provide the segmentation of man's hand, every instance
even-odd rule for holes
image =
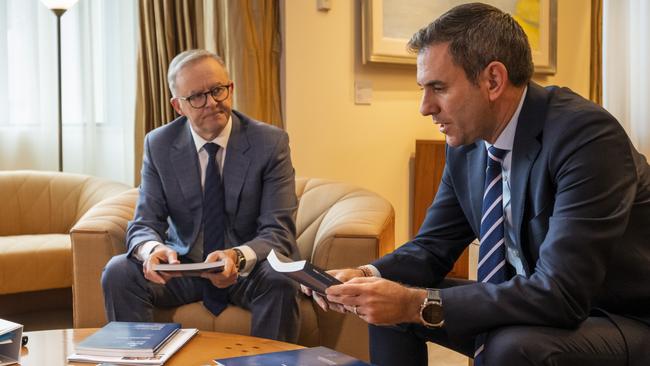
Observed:
[[[235,262],[237,255],[234,250],[230,249],[223,251],[214,251],[207,256],[205,261],[206,263],[213,262],[220,260],[224,260],[224,271],[217,273],[202,273],[201,277],[209,279],[214,286],[220,288],[226,288],[236,283],[239,272],[236,267]]]
[[[341,304],[332,303],[327,301],[324,297],[317,293],[315,293],[310,289],[300,284],[301,291],[308,296],[312,296],[315,302],[325,311],[332,310],[343,313],[347,311]],[[362,277],[366,274],[360,269],[356,268],[350,268],[346,269],[342,269],[326,271],[331,275],[336,278],[340,281],[344,283],[354,278],[358,277]]]
[[[181,262],[177,258],[177,253],[166,245],[158,244],[143,263],[143,269],[144,277],[148,280],[158,284],[165,285],[167,281],[174,276],[166,272],[158,272],[153,270],[153,266],[156,264],[163,263],[176,264]]]
[[[422,289],[409,288],[392,281],[376,277],[362,277],[358,276],[340,285],[331,286],[326,292],[328,301],[343,304],[346,309],[356,314],[368,323],[379,325],[384,325],[402,323],[419,323],[419,309],[426,295],[426,290]]]

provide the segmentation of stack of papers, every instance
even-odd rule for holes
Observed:
[[[151,339],[151,335],[136,335],[132,333],[126,340],[123,336],[121,340],[116,336],[115,327],[110,324],[117,323],[121,326],[124,322],[112,322],[83,341],[76,348],[74,354],[68,356],[68,361],[73,362],[113,363],[123,365],[162,365],[198,332],[196,328],[186,329],[175,329],[180,324],[172,323],[125,323],[132,327],[139,325],[143,327],[155,324],[164,325],[159,332],[161,340],[155,340],[160,346],[149,346],[143,347],[142,345]],[[115,343],[123,343],[118,347]],[[102,346],[102,342],[107,345]]]

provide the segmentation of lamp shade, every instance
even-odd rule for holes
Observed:
[[[73,6],[78,0],[41,0],[42,3],[47,7],[52,10],[57,9],[66,10]]]

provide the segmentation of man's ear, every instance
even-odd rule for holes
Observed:
[[[506,68],[504,64],[498,61],[494,61],[487,65],[483,72],[483,79],[487,86],[487,91],[490,101],[494,101],[499,98],[506,88],[508,81],[508,73]]]
[[[170,102],[172,106],[178,115],[179,114],[180,116],[184,116],[184,114],[181,108],[180,107],[180,100],[176,98],[172,98],[171,97]]]

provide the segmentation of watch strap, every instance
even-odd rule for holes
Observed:
[[[245,256],[241,250],[237,248],[233,248],[233,250],[236,254],[236,260],[235,264],[236,266],[238,271],[242,271],[245,268],[246,264],[246,260]]]

